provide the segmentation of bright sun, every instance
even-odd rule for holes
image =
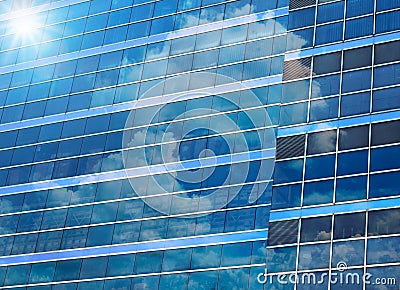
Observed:
[[[38,27],[39,26],[36,18],[32,15],[22,15],[15,18],[11,21],[11,28],[13,32],[19,36],[31,36],[31,34],[35,32],[35,31]]]

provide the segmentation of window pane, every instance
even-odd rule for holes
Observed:
[[[365,217],[365,213],[358,213],[354,214],[337,215],[335,216],[334,227],[334,239],[341,239],[359,237],[363,237],[365,234],[365,225],[366,221]]]
[[[338,179],[336,187],[336,201],[340,202],[345,201],[352,200],[365,199],[367,195],[367,176],[361,176],[359,177],[354,177]]]
[[[333,180],[328,180],[330,181],[323,181],[317,182],[305,183],[304,190],[303,204],[304,206],[320,204],[329,203],[333,202],[333,197],[334,185]]]
[[[308,179],[314,179],[334,176],[335,166],[335,161],[336,157],[333,153],[333,155],[322,156],[318,157],[311,157],[307,158],[306,163],[306,171],[305,178]]]
[[[332,216],[328,216],[326,217],[310,218],[302,219],[301,224],[301,236],[300,241],[303,242],[322,241],[331,239]]]
[[[369,212],[368,221],[368,236],[383,235],[392,234],[396,234],[400,233],[400,209],[388,209],[390,210],[373,211]]]
[[[369,127],[370,126],[367,125],[363,126],[353,127],[341,129],[339,131],[339,150],[355,149],[356,148],[367,147],[369,143]]]

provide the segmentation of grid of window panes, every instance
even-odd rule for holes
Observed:
[[[1,124],[4,128],[0,134],[0,186],[5,187],[26,188],[0,196],[0,258],[36,255],[51,252],[49,261],[32,263],[26,262],[0,267],[0,286],[6,289],[150,289],[197,289],[201,287],[256,288],[260,286],[256,278],[265,262],[265,238],[239,242],[219,242],[218,235],[266,231],[272,189],[266,178],[250,174],[244,184],[235,184],[234,180],[223,190],[232,195],[240,188],[239,194],[225,207],[203,216],[198,216],[196,207],[182,218],[179,214],[163,215],[144,203],[133,190],[129,181],[120,179],[82,185],[78,182],[60,186],[52,181],[60,179],[121,170],[123,166],[121,150],[123,133],[129,130],[138,131],[152,124],[140,124],[141,116],[146,116],[146,108],[136,110],[135,128],[124,128],[129,111],[112,107],[133,101],[167,76],[187,75],[191,72],[208,72],[222,74],[240,81],[255,80],[282,74],[286,39],[287,16],[272,17],[262,12],[288,6],[287,1],[242,0],[238,1],[192,0],[168,1],[119,1],[115,0],[73,1],[52,1],[58,8],[51,10],[45,9],[32,16],[40,24],[33,38],[22,38],[13,32],[13,18],[1,23],[0,70],[0,98]],[[154,130],[162,130],[167,123],[175,122],[169,118],[185,113],[186,108],[206,107],[211,113],[203,117],[211,122],[219,121],[210,110],[226,114],[239,123],[246,120],[243,109],[250,114],[267,109],[273,126],[278,126],[281,85],[266,86],[262,81],[252,90],[258,97],[257,107],[246,99],[246,95],[240,91],[179,102],[167,104],[153,102],[152,107],[163,107],[154,122]],[[149,251],[143,250],[136,253],[120,253],[88,258],[78,257],[57,261],[57,251],[69,252],[134,243],[142,243],[192,237],[194,243],[169,249]],[[205,148],[219,148],[221,155],[228,153],[216,135],[202,134],[188,141],[187,148],[200,143]],[[217,177],[196,188],[178,189],[177,184],[171,184],[170,194],[200,195],[220,185]],[[253,150],[261,149],[253,134],[268,125],[261,122],[255,127],[245,126],[234,134],[243,134]],[[225,28],[217,29],[203,25],[231,19],[240,21]],[[265,191],[255,203],[249,204],[249,195],[254,188]],[[196,238],[212,237],[214,242],[207,246],[197,246]],[[12,1],[2,1],[0,7],[2,13],[15,8]],[[49,1],[33,1],[25,4],[45,8]],[[218,177],[228,175],[226,165],[216,168]],[[146,185],[148,176],[138,177],[130,182]],[[259,170],[259,160],[250,163],[250,172]],[[46,121],[65,113],[67,118],[56,122]],[[185,29],[183,37],[170,35],[170,31],[181,31]],[[146,199],[159,194],[148,189]],[[47,184],[47,188],[38,190],[34,184]],[[155,140],[148,149],[156,148],[161,140]],[[241,172],[241,163],[230,165]],[[197,153],[190,151],[185,158],[190,159]],[[251,15],[246,22],[241,18]],[[134,167],[139,164],[127,162]],[[159,164],[151,159],[150,164]],[[241,148],[234,148],[236,154]]]
[[[290,2],[290,13],[288,27],[288,50],[322,45],[365,37],[374,34],[386,33],[392,31],[400,30],[399,13],[400,4],[396,1],[372,0],[359,1],[359,0],[334,1],[330,0],[308,1],[299,0]]]
[[[356,212],[345,214],[336,214],[332,216],[322,216],[270,223],[268,258],[268,269],[270,274],[276,278],[278,274],[290,275],[297,272],[301,280],[304,273],[315,274],[317,281],[324,281],[324,283],[314,284],[315,289],[328,289],[329,280],[331,289],[341,289],[349,287],[353,289],[364,289],[364,284],[362,278],[365,273],[371,274],[365,289],[378,289],[379,282],[383,279],[394,278],[391,285],[385,285],[386,289],[397,289],[399,278],[399,247],[400,233],[399,218],[400,212],[398,208],[363,212]],[[352,282],[344,282],[338,283],[339,272],[354,274],[357,278]],[[297,289],[310,289],[306,282],[299,282]],[[279,288],[278,279],[271,279],[272,284]],[[341,262],[347,264],[347,270],[340,269]],[[287,283],[287,289],[294,289],[294,284]]]
[[[277,160],[275,170],[272,203],[272,213],[288,217],[270,221],[267,257],[267,266],[270,276],[267,283],[270,287],[279,289],[379,289],[379,279],[394,278],[393,285],[384,285],[385,289],[397,289],[399,281],[399,250],[397,244],[400,236],[399,209],[390,204],[390,200],[397,200],[399,196],[397,180],[400,175],[398,158],[394,157],[400,141],[400,123],[397,117],[389,117],[390,113],[397,113],[399,108],[397,93],[399,83],[396,66],[400,60],[397,36],[385,38],[385,42],[358,42],[353,40],[394,32],[400,28],[396,16],[400,7],[399,1],[360,1],[356,0],[338,1],[294,1],[290,1],[288,26],[288,51],[304,48],[317,52],[307,57],[285,60],[279,125],[290,134],[285,134],[277,140]],[[335,280],[342,272],[357,275],[361,280],[351,285]],[[357,208],[357,203],[387,201],[380,209],[362,210]],[[296,273],[300,283],[291,282],[287,279],[280,283],[278,273],[287,277]],[[311,285],[303,280],[310,273],[324,283]],[[371,284],[362,282],[362,275],[371,273]],[[326,208],[332,209],[333,215],[327,215]],[[388,118],[369,118],[386,114]],[[344,262],[347,266],[347,272],[340,268]],[[295,130],[298,124],[307,131]]]

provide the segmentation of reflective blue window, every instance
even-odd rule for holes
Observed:
[[[357,241],[349,241],[339,242],[333,243],[332,267],[336,267],[339,262],[345,262],[348,266],[352,266],[363,265],[364,261],[364,241],[359,240]]]
[[[306,163],[306,171],[305,178],[308,179],[313,179],[327,177],[334,176],[335,164],[335,156],[336,155],[332,154],[330,155],[315,157],[307,158]]]
[[[83,259],[80,274],[80,279],[100,278],[105,276],[107,264],[108,257],[100,257],[96,258],[93,258]]]
[[[301,80],[303,81],[299,81],[287,83],[283,84],[282,89],[282,97],[281,101],[282,103],[293,102],[303,100],[305,100],[309,98],[309,89],[310,81],[308,80]]]
[[[300,160],[285,161],[281,162],[277,162],[275,166],[275,170],[274,179],[275,183],[284,183],[289,182],[298,181],[302,180],[303,170],[303,159],[298,159]]]
[[[374,24],[374,20],[373,16],[369,16],[371,17],[365,17],[357,19],[346,21],[346,26],[345,39],[349,39],[359,37],[370,35],[373,33]]]
[[[305,29],[293,32],[288,33],[287,40],[287,49],[288,51],[312,46],[313,42],[314,32],[314,28],[307,28],[309,29]]]
[[[338,156],[338,163],[337,174],[339,175],[343,175],[360,173],[367,172],[368,170],[368,150],[363,150],[361,151],[345,153],[340,153]]]
[[[280,116],[280,124],[281,126],[290,125],[298,123],[304,123],[307,121],[308,109],[308,104],[309,103],[306,102],[302,103],[283,106],[279,109],[281,109]]]
[[[312,97],[314,98],[339,94],[340,90],[340,74],[337,74],[333,75],[316,78],[313,78],[312,85]]]
[[[367,263],[369,264],[392,263],[400,261],[400,237],[390,237],[392,238],[387,238],[369,239],[367,249]]]
[[[393,11],[395,12],[391,12],[380,14],[379,13],[376,17],[376,33],[381,33],[400,29],[400,11]],[[391,1],[387,1],[385,2],[389,2]]]
[[[341,201],[364,199],[367,197],[367,176],[359,176],[357,177],[341,178],[336,181],[336,201],[340,202]]]
[[[400,1],[398,0],[386,1],[382,0],[378,0],[377,3],[377,11],[389,10],[390,9],[399,8],[400,6]]]
[[[295,184],[297,185],[282,186],[273,188],[272,203],[272,208],[275,209],[287,208],[300,206],[301,198],[301,194],[302,188],[300,184]]]
[[[369,69],[365,69],[363,70],[355,71],[344,73],[343,76],[342,92],[345,93],[353,91],[368,89],[371,87],[371,70]]]
[[[400,81],[400,64],[391,64],[393,65],[388,65],[376,68],[375,67],[374,76],[374,87],[379,87],[393,85],[398,84]]]
[[[385,147],[383,148],[373,149],[371,151],[371,171],[377,171],[391,169],[395,169],[400,167],[400,160],[395,156],[400,156],[400,146],[393,146],[389,147]]]
[[[293,29],[314,25],[315,11],[315,7],[310,7],[312,8],[308,8],[294,11],[289,14],[288,27],[289,30]]]
[[[305,270],[306,269],[329,268],[329,260],[330,244],[317,244],[315,245],[308,245],[300,247],[299,258],[299,269]]]
[[[317,27],[316,32],[316,37],[315,44],[318,45],[324,44],[337,41],[342,40],[343,28],[343,22],[339,22],[339,23],[330,24]]]
[[[282,272],[295,270],[296,258],[296,247],[283,247],[285,248],[280,248],[268,249],[268,256],[267,254],[268,259],[267,264],[269,273]]]
[[[330,181],[323,181],[317,182],[305,183],[304,190],[303,201],[303,205],[307,206],[310,205],[329,203],[333,202],[333,198],[334,184],[333,180],[328,180]]]
[[[341,101],[341,106],[340,110],[341,116],[347,116],[360,114],[367,113],[370,111],[370,102],[371,94],[369,92],[365,93],[353,94],[342,96]],[[376,106],[379,107],[379,103],[378,101]],[[375,108],[375,98],[373,103]],[[400,107],[400,102],[399,105]]]
[[[394,172],[390,173],[386,173],[378,174],[371,175],[370,180],[370,192],[369,197],[373,198],[380,197],[395,195],[398,195],[398,181],[400,177],[400,172]]]
[[[315,121],[333,118],[337,118],[338,114],[339,98],[337,97],[335,98],[331,98],[313,101],[311,101],[310,112],[310,121]]]
[[[318,8],[317,20],[317,24],[320,24],[325,22],[329,22],[337,20],[343,19],[344,15],[344,1],[339,1],[334,3],[323,5],[319,5]]]
[[[353,17],[366,14],[373,13],[374,9],[374,0],[347,0],[346,12],[346,16],[349,17]],[[381,3],[387,2],[385,1],[381,1]]]

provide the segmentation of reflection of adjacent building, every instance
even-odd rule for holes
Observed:
[[[347,267],[346,273],[371,274],[373,278],[395,278],[399,284],[399,201],[398,194],[400,126],[398,112],[399,8],[397,1],[369,0],[330,1],[194,0],[147,1],[139,0],[103,0],[19,1],[5,0],[0,3],[0,289],[183,289],[393,289],[389,286],[335,284],[328,279],[317,285],[270,283],[264,286],[257,281],[258,274],[266,272],[276,278],[280,274],[314,274],[318,279],[341,272],[343,264]],[[27,35],[25,25],[30,18],[33,22]]]

